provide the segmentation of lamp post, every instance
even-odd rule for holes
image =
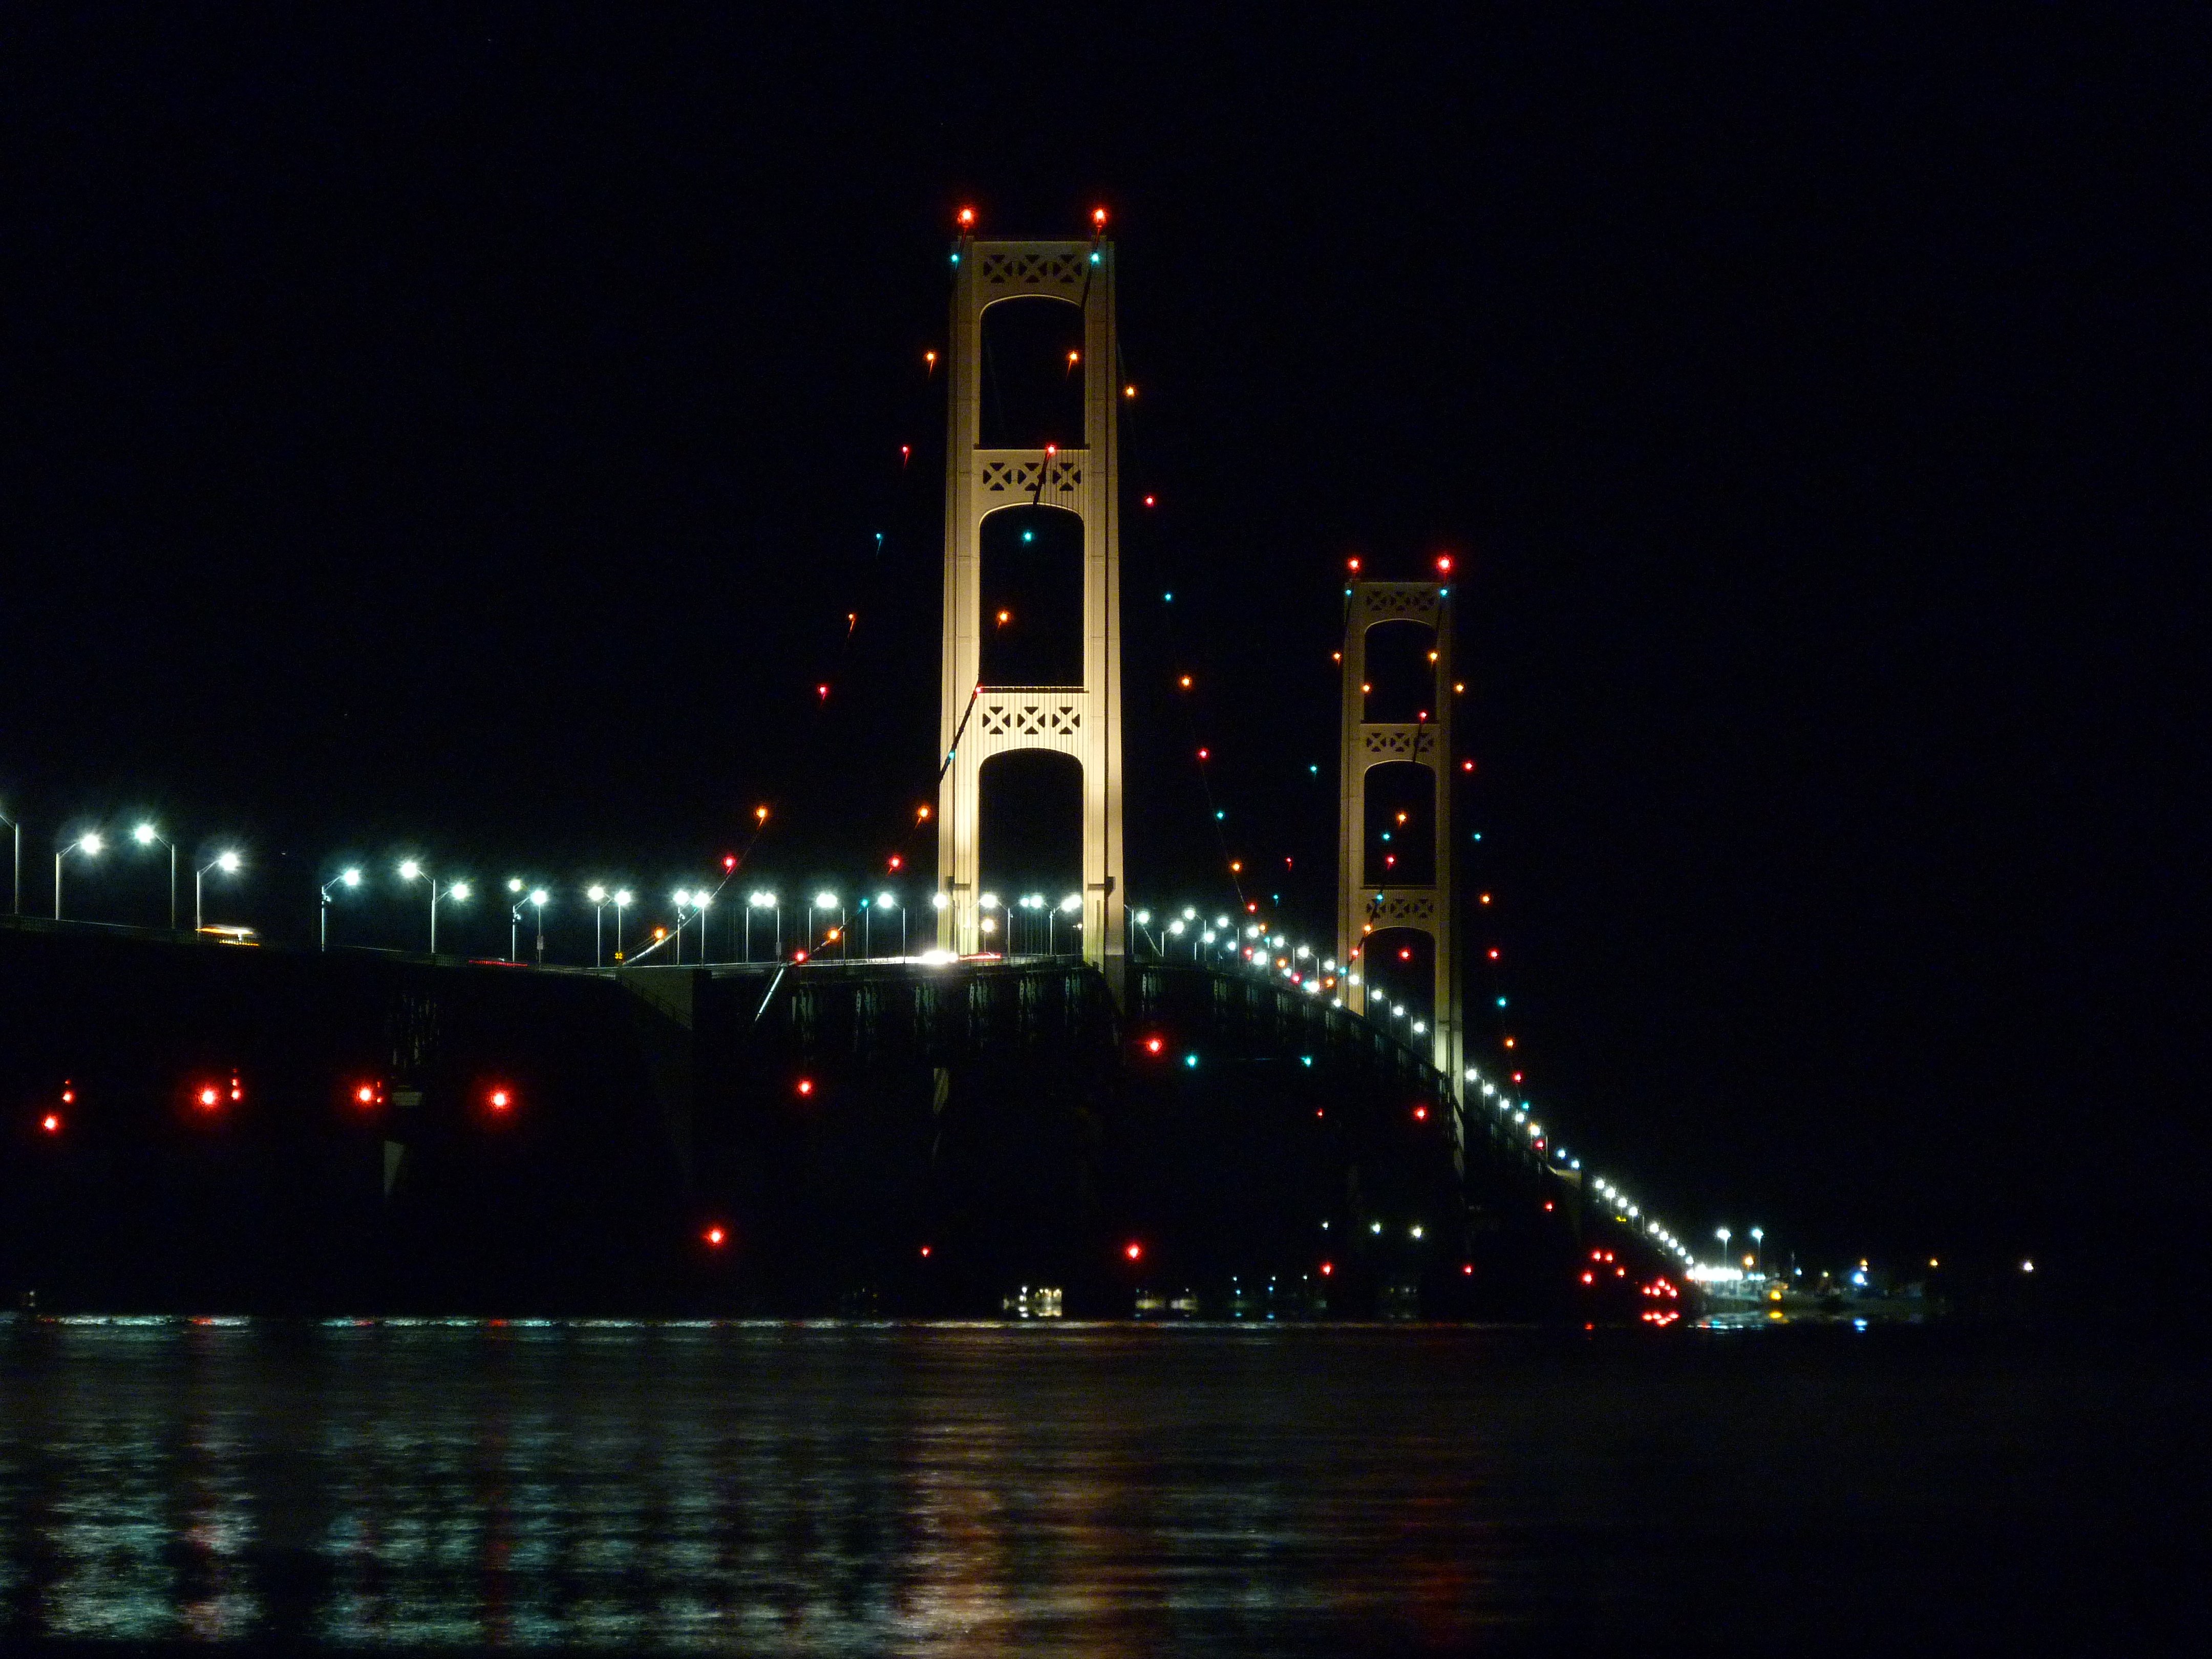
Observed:
[[[1137,925],[1139,941],[1147,940],[1145,931],[1151,921],[1151,913],[1148,908],[1140,908],[1134,913],[1133,919]],[[1152,944],[1156,958],[1162,953],[1157,939],[1147,941]]]
[[[673,937],[675,965],[681,965],[681,954],[684,930],[688,920],[685,914],[691,902],[692,896],[689,889],[678,889],[671,895],[677,907],[676,926]]]
[[[141,823],[133,830],[133,839],[141,846],[150,846],[158,842],[167,848],[169,866],[169,890],[168,927],[173,933],[176,930],[178,889],[177,849],[174,842],[161,835],[152,823]]]
[[[398,872],[404,880],[425,879],[428,891],[429,953],[435,954],[438,905],[441,898],[449,897],[464,902],[470,897],[471,890],[466,880],[455,881],[441,893],[435,879],[417,860],[409,859],[398,866]]]
[[[753,913],[763,908],[775,911],[775,956],[781,957],[780,902],[775,893],[764,890],[756,890],[748,895],[744,922],[744,952],[747,962],[751,961],[750,935]]]
[[[634,894],[629,889],[620,889],[614,893],[612,901],[617,910],[617,921],[616,957],[618,962],[623,959],[622,939],[623,915],[624,910],[634,900]]]
[[[872,896],[861,895],[857,902],[863,914],[864,938],[863,960],[872,958],[872,929],[873,910]]]
[[[1724,1264],[1727,1255],[1729,1240],[1732,1237],[1732,1230],[1724,1226],[1716,1229],[1715,1236],[1722,1244]]]
[[[509,961],[519,961],[519,927],[524,902],[524,884],[520,878],[510,878],[506,884],[510,898],[510,941]]]
[[[812,896],[808,906],[808,929],[809,946],[810,951],[819,943],[815,920],[816,913],[837,908],[840,902],[837,894],[825,890]],[[840,937],[841,948],[842,943],[842,932]]]
[[[693,893],[692,901],[700,927],[699,947],[699,961],[702,965],[709,960],[710,955],[708,938],[708,913],[713,902],[713,892],[702,886]]]
[[[529,896],[535,912],[536,929],[536,964],[543,967],[544,961],[544,909],[550,896],[546,889],[540,887],[532,890]]]
[[[88,857],[98,855],[105,848],[104,837],[95,830],[87,832],[74,840],[58,846],[55,854],[54,873],[53,913],[56,921],[62,918],[62,873],[64,859],[70,851],[81,852]]]
[[[895,893],[884,891],[876,895],[876,908],[879,912],[886,908],[896,908],[898,913],[900,926],[900,954],[902,958],[908,952],[907,908]]]
[[[1762,1227],[1754,1226],[1749,1230],[1748,1235],[1754,1245],[1754,1273],[1763,1277],[1763,1247],[1764,1231]]]
[[[195,933],[199,933],[204,927],[203,897],[203,885],[204,875],[211,871],[219,870],[227,874],[235,874],[242,866],[242,859],[236,851],[225,850],[207,866],[195,871]]]
[[[319,887],[320,901],[319,915],[319,949],[327,951],[327,920],[333,884],[340,884],[349,890],[358,889],[363,878],[358,867],[348,867],[331,883],[322,883]]]
[[[947,943],[945,915],[950,909],[951,901],[949,895],[941,890],[932,893],[930,904],[936,915],[933,935],[940,948],[951,951],[953,946]]]
[[[1080,909],[1082,900],[1079,894],[1070,894],[1064,896],[1050,920],[1049,927],[1052,947],[1056,955],[1056,928],[1059,917],[1063,915],[1072,917]],[[1073,926],[1079,927],[1079,922]]]
[[[0,813],[0,823],[4,823],[10,829],[13,855],[13,884],[10,915],[20,916],[21,891],[21,827],[17,821]]]
[[[1021,909],[1028,913],[1031,924],[1030,943],[1034,944],[1034,922],[1045,908],[1044,897],[1036,892],[1022,896],[1018,901]],[[1017,920],[1010,913],[1008,917],[1009,927],[1009,954],[1012,953],[1018,943],[1014,925]]]
[[[603,966],[604,911],[611,899],[608,890],[603,884],[594,884],[586,890],[587,900],[594,905],[594,969]]]

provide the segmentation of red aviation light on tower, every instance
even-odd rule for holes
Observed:
[[[976,222],[976,212],[973,205],[963,205],[956,213],[956,222],[962,234],[972,233]]]
[[[1449,555],[1439,555],[1435,561],[1435,568],[1440,575],[1448,575],[1451,573],[1453,567],[1453,560]]]
[[[500,1084],[490,1086],[485,1096],[485,1103],[494,1115],[504,1115],[512,1110],[516,1100],[515,1091],[507,1085]]]
[[[1109,222],[1109,210],[1102,205],[1094,207],[1091,212],[1091,218],[1094,234],[1102,234]]]

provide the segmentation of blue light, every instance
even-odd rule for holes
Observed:
[[[1022,539],[1025,543],[1032,543],[1034,539],[1034,530],[1024,530]]]
[[[1500,996],[1496,1000],[1496,1006],[1500,1008],[1504,1008],[1508,1006],[1506,998]]]
[[[960,263],[960,256],[957,252],[951,254],[951,260],[952,264],[956,265]]]
[[[1167,592],[1162,596],[1164,603],[1172,603],[1174,599],[1174,595],[1172,592]]]
[[[1317,764],[1310,765],[1309,770],[1310,774],[1317,776],[1319,770]]]
[[[1310,1055],[1301,1055],[1301,1061],[1304,1066],[1310,1068],[1313,1066],[1313,1058]]]
[[[1186,1055],[1185,1062],[1187,1068],[1195,1068],[1199,1064],[1199,1055],[1194,1052]]]
[[[1225,811],[1218,810],[1214,815],[1218,822],[1225,820]]]
[[[1101,261],[1101,254],[1094,251],[1090,256],[1090,263],[1094,265],[1099,264]]]

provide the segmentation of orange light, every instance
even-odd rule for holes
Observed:
[[[1363,695],[1371,694],[1371,684],[1363,682],[1361,688]]]
[[[1108,221],[1108,210],[1102,206],[1093,208],[1091,220],[1095,228],[1103,229]]]
[[[1241,873],[1242,868],[1241,860],[1231,860],[1229,867],[1232,874]]]
[[[1071,368],[1080,362],[1080,351],[1071,349],[1067,355],[1067,360]]]
[[[654,930],[654,936],[657,941],[666,938],[666,931],[665,927],[656,927]]]
[[[1465,690],[1464,683],[1455,683],[1453,688],[1455,694],[1463,694]]]
[[[1140,1259],[1142,1253],[1142,1248],[1139,1243],[1132,1240],[1125,1248],[1124,1253],[1129,1261],[1135,1261]]]
[[[925,362],[927,368],[933,370],[939,355],[935,350],[927,350],[925,354]]]
[[[1396,813],[1396,822],[1401,825],[1408,822],[1408,814],[1403,811]]]
[[[1192,676],[1187,674],[1180,677],[1179,683],[1181,688],[1186,690],[1191,689],[1193,683]]]
[[[971,206],[963,206],[959,209],[956,216],[957,223],[963,230],[972,228],[976,220],[975,210]]]
[[[1133,399],[1137,395],[1137,389],[1133,384],[1125,385],[1124,392],[1125,399]]]
[[[769,817],[769,808],[764,804],[755,808],[755,816],[757,823],[764,823]]]
[[[1011,611],[1001,608],[996,614],[996,622],[1001,628],[1011,622]]]
[[[841,930],[836,928],[830,928],[825,937],[825,942],[834,942],[841,938]]]
[[[931,816],[932,809],[927,803],[917,806],[917,820],[926,820]]]
[[[506,1112],[513,1103],[513,1096],[510,1091],[503,1087],[495,1087],[488,1095],[488,1103],[495,1112]]]
[[[811,1079],[802,1078],[796,1084],[797,1092],[802,1096],[808,1096],[812,1093],[815,1086]]]
[[[1516,1046],[1515,1037],[1508,1036],[1504,1039],[1504,1047],[1510,1049]]]
[[[1492,896],[1486,892],[1480,895],[1480,902],[1486,905],[1492,902]]]
[[[48,1133],[58,1133],[61,1127],[61,1120],[58,1115],[50,1113],[41,1120],[41,1128]]]
[[[1340,664],[1343,661],[1341,651],[1332,652],[1332,660]]]

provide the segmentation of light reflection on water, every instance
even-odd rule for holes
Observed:
[[[2063,1388],[2024,1407],[2005,1376],[1796,1364],[1746,1381],[1731,1340],[1725,1373],[1686,1369],[1648,1340],[1608,1353],[1522,1333],[1424,1329],[824,1325],[440,1321],[274,1322],[0,1321],[0,1637],[388,1645],[708,1649],[737,1652],[1341,1650],[1347,1632],[1419,1649],[1483,1645],[1536,1624],[1620,1630],[1682,1605],[1704,1547],[1746,1548],[1745,1519],[1801,1541],[1808,1587],[1823,1547],[1926,1551],[2038,1513],[2037,1467],[2023,1455],[2078,1403]]]

